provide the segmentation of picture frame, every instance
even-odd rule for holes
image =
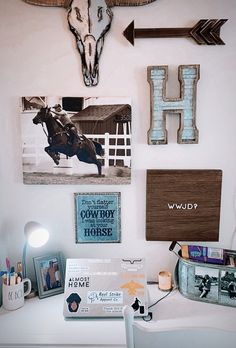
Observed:
[[[74,193],[75,205],[75,221],[76,243],[121,243],[121,220],[120,216],[121,208],[120,200],[121,194],[120,192],[112,192],[100,193],[95,192],[95,193]]]
[[[219,285],[219,272],[218,268],[202,266],[195,266],[194,272],[194,276],[192,278],[192,274],[189,274],[188,281],[188,292],[193,295],[196,299],[199,299],[208,302],[218,302],[219,295],[218,291]]]
[[[47,255],[33,258],[35,270],[37,284],[38,290],[38,295],[40,299],[59,294],[64,292],[64,277],[65,269],[63,261],[62,254],[60,253],[54,253]]]
[[[21,131],[21,155],[23,179],[23,183],[29,185],[119,185],[131,185],[132,157],[132,102],[130,97],[123,97],[117,96],[109,97],[103,96],[99,97],[79,95],[73,96],[54,95],[52,91],[48,96],[20,96],[19,103],[19,120]],[[73,137],[71,132],[63,133],[63,137],[58,137],[52,149],[51,138],[61,132],[61,126],[53,116],[55,111],[54,107],[59,104],[63,111],[67,114],[74,126],[75,132],[81,140],[73,147],[71,141]],[[61,141],[64,143],[61,148]]]
[[[236,275],[235,268],[232,267],[231,269],[227,270],[221,270],[220,273],[220,281],[219,294],[220,296],[219,303],[225,305],[236,306]]]

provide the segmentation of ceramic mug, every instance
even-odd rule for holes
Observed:
[[[30,279],[26,278],[25,278],[18,284],[13,285],[9,285],[3,284],[2,293],[2,297],[3,307],[7,310],[15,310],[23,306],[24,304],[24,297],[28,295],[30,293],[31,289],[31,283]],[[28,284],[27,289],[24,293],[24,284],[26,283]]]

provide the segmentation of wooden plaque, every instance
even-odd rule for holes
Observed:
[[[222,170],[147,170],[147,186],[146,209],[146,240],[151,241],[218,241],[219,237],[220,203],[221,201],[221,192]]]

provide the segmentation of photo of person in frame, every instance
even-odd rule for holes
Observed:
[[[201,281],[201,282],[199,286],[199,291],[201,292],[200,297],[200,298],[207,297],[207,294],[210,292],[211,288],[211,277],[207,274],[206,274]]]
[[[194,274],[189,274],[188,277],[188,292],[196,298],[204,300],[208,302],[217,302],[218,300],[218,291],[219,277],[219,273],[218,269],[215,269],[210,267],[206,267],[196,266],[194,270]]]
[[[232,271],[228,270],[230,271],[221,271],[220,278],[220,303],[225,304],[231,305],[232,306],[236,306],[236,272]]]
[[[40,264],[41,273],[43,288],[44,291],[47,291],[61,287],[61,277],[58,262],[59,261],[55,258],[52,259],[47,261],[42,261]]]

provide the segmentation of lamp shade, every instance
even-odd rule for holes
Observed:
[[[24,231],[27,242],[30,246],[37,248],[42,246],[47,243],[47,242],[49,238],[49,233],[40,223],[33,221],[29,221],[31,222],[27,222],[24,228]]]
[[[24,228],[25,240],[23,251],[22,261],[23,267],[23,276],[25,279],[26,275],[26,255],[27,245],[29,245],[36,248],[40,247],[47,243],[47,242],[49,238],[49,232],[39,223],[34,221],[30,221],[26,223]]]

